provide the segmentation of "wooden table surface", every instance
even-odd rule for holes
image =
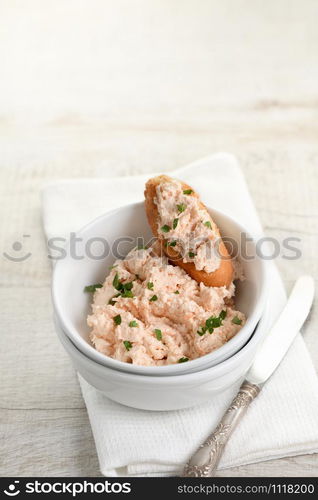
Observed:
[[[279,257],[277,262],[288,289],[302,272],[318,277],[318,195],[318,33],[317,26],[318,4],[317,0],[151,0],[57,0],[53,2],[2,0],[0,8],[1,21],[0,34],[0,196],[1,209],[0,230],[2,245],[0,272],[1,319],[0,380],[0,475],[99,476],[98,462],[86,411],[74,371],[54,333],[50,300],[50,269],[41,222],[40,189],[45,182],[60,178],[100,177],[169,170],[216,151],[230,151],[239,158],[267,234],[281,240],[287,236],[298,237],[302,255],[296,262]],[[318,455],[305,455],[218,471],[220,476],[318,476]],[[302,333],[318,369],[317,302]],[[33,253],[26,261],[17,263],[5,257],[2,252],[15,256]],[[14,242],[24,243],[22,249],[11,247]]]

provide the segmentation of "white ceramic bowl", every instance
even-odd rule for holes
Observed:
[[[211,215],[219,227],[222,235],[239,242],[243,232],[251,238],[247,243],[246,250],[251,258],[242,262],[246,280],[237,283],[236,305],[247,317],[246,323],[239,333],[223,346],[211,353],[186,363],[169,365],[160,367],[147,367],[134,365],[115,360],[100,353],[89,342],[89,329],[86,323],[86,317],[90,310],[92,295],[83,291],[86,285],[103,282],[115,258],[112,252],[97,259],[92,257],[94,245],[96,256],[98,242],[102,251],[101,240],[106,240],[110,245],[122,238],[130,238],[131,242],[123,241],[119,249],[124,257],[136,244],[138,237],[142,237],[147,243],[152,237],[146,217],[143,203],[135,203],[106,213],[87,225],[77,233],[76,256],[74,254],[74,243],[69,242],[66,248],[67,255],[57,262],[54,269],[52,291],[54,311],[61,328],[80,351],[90,359],[109,368],[134,374],[157,376],[170,376],[199,371],[222,362],[237,353],[250,338],[264,310],[266,294],[267,262],[257,256],[255,240],[241,225],[225,214],[215,210],[209,209]]]
[[[175,410],[197,405],[211,399],[216,395],[223,392],[228,388],[242,381],[255,356],[257,349],[267,332],[271,322],[268,314],[265,313],[261,319],[255,332],[247,344],[233,356],[217,365],[198,372],[170,376],[156,377],[147,375],[133,374],[110,368],[92,360],[81,352],[71,341],[56,321],[56,328],[60,341],[69,355],[78,373],[91,385],[116,402],[139,409],[161,411]]]

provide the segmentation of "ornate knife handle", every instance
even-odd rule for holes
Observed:
[[[225,446],[231,434],[242,417],[245,413],[250,403],[254,400],[261,390],[260,386],[252,384],[247,381],[244,381],[239,391],[213,433],[207,439],[199,448],[195,454],[191,458],[184,470],[183,477],[209,477],[213,476],[222,454]]]

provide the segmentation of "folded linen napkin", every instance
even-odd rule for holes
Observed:
[[[214,428],[236,392],[238,387],[232,387],[209,402],[193,408],[169,412],[149,412],[125,407],[107,398],[80,378],[81,389],[87,408],[99,458],[101,472],[106,476],[166,476],[179,474],[187,460],[200,444]],[[303,340],[299,334],[284,360],[251,407],[228,444],[219,466],[224,468],[287,456],[318,452],[318,380]],[[121,205],[142,200],[144,184],[148,176],[85,179],[54,182],[44,188],[42,194],[44,227],[47,237],[64,236],[80,228],[95,217]],[[235,158],[229,154],[219,153],[172,172],[172,176],[178,177],[193,186],[200,194],[204,202],[233,216],[249,230],[261,235],[261,227],[243,176]],[[286,301],[286,297],[282,282],[274,264],[271,266],[269,317],[274,320]]]

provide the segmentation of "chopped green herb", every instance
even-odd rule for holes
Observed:
[[[114,288],[117,290],[120,290],[122,286],[122,283],[120,282],[118,273],[116,273],[112,283]]]
[[[193,192],[193,190],[191,189],[185,189],[187,190],[183,190],[183,194],[188,195],[192,194]]]
[[[179,213],[181,213],[185,211],[186,207],[186,205],[184,204],[178,204],[177,207]]]
[[[171,241],[173,242],[168,242],[168,246],[173,247],[175,247],[177,243],[176,241]]]
[[[178,361],[178,363],[181,363],[189,361],[189,358],[185,357],[181,357]]]
[[[226,310],[222,310],[220,314],[219,313],[219,317],[223,320],[224,320],[227,314],[227,311]]]
[[[212,226],[210,221],[206,221],[205,223],[204,221],[204,225],[209,228],[212,229]]]
[[[181,293],[177,290],[173,293],[177,294]]]
[[[237,325],[241,325],[242,323],[242,319],[239,319],[238,316],[236,316],[232,319],[232,323]]]
[[[202,326],[201,329],[198,330],[197,333],[199,336],[203,336],[206,332],[207,331],[207,327],[206,326]]]
[[[114,317],[113,320],[116,325],[120,325],[122,320],[121,319],[121,315],[118,315]]]
[[[127,351],[128,351],[133,347],[131,342],[129,341],[123,341],[123,343]]]
[[[84,292],[88,292],[92,293],[96,291],[96,289],[101,288],[102,288],[103,285],[98,283],[99,284],[95,284],[86,286],[85,285]]]
[[[150,299],[150,301],[156,301],[158,299],[157,295],[153,295]]]
[[[154,285],[153,282],[149,282],[147,283],[147,287],[149,290],[153,290]]]
[[[219,316],[212,316],[207,319],[204,326],[200,327],[200,328],[197,332],[198,335],[203,336],[208,330],[211,335],[213,333],[214,329],[219,327],[222,326],[222,323],[226,316],[227,312],[226,310],[222,310]]]
[[[134,320],[129,322],[129,327],[138,327],[138,323]]]
[[[166,225],[165,225],[161,227],[161,231],[165,233],[167,233],[171,230],[170,226]]]
[[[128,282],[124,284],[123,285],[124,289],[127,290],[131,290],[133,287],[133,282]]]
[[[173,229],[176,229],[177,225],[178,225],[179,219],[177,218],[176,217],[173,221]]]
[[[108,304],[113,305],[117,302],[114,301],[114,299],[120,296],[120,293],[116,295],[109,300]]]
[[[160,329],[156,329],[154,330],[157,340],[162,340],[162,333]]]
[[[195,257],[195,253],[194,253],[190,251],[188,254],[188,255],[190,258],[194,258]]]
[[[133,282],[122,283],[119,278],[118,273],[116,273],[116,274],[113,281],[113,287],[121,293],[118,294],[125,298],[132,298],[133,296],[132,290],[133,286]]]
[[[216,317],[212,316],[206,320],[206,325],[210,333],[212,333],[214,329],[220,327],[222,323],[222,321],[220,317]]]
[[[213,333],[214,328],[217,328],[221,326],[222,324],[222,319],[220,316],[216,317],[214,316],[212,316],[206,320],[206,326],[209,331],[209,333]]]

